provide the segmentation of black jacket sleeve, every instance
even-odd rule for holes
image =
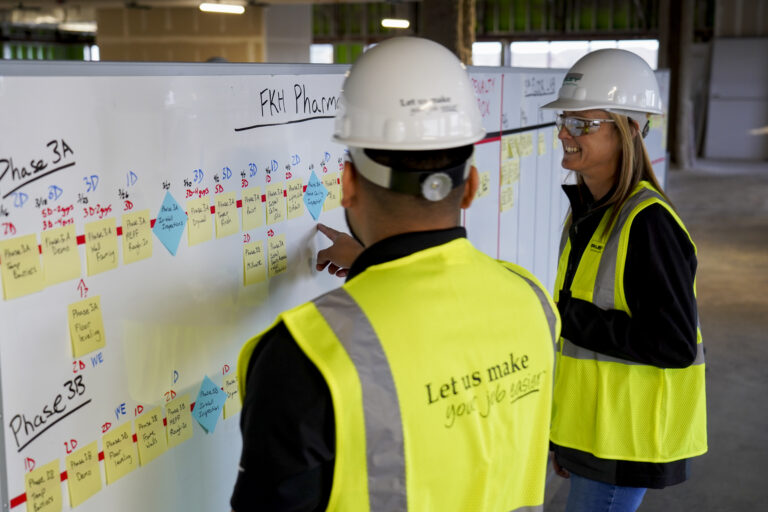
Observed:
[[[335,424],[330,392],[320,372],[298,346],[282,322],[267,333],[258,344],[251,358],[246,381],[246,390],[240,422],[243,439],[243,446],[238,477],[230,504],[236,512],[260,511],[279,512],[308,512],[325,510],[331,489],[335,451]]]
[[[561,292],[558,306],[562,319],[562,336],[579,346],[616,357],[663,368],[682,368],[691,365],[695,359],[697,350],[697,308],[694,293],[694,281],[697,262],[695,252],[689,238],[663,206],[655,204],[646,208],[636,216],[631,226],[624,278],[625,295],[632,315],[616,310],[603,310],[591,303],[571,297],[569,291]]]

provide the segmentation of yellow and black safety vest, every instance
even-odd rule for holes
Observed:
[[[478,251],[462,238],[369,268],[332,292],[282,314],[279,318],[324,377],[332,396],[336,433],[336,452],[333,482],[327,510],[344,512],[411,511],[468,511],[501,512],[542,510],[548,445],[554,344],[559,334],[559,316],[553,302],[535,278],[519,267],[499,263]],[[237,364],[242,396],[249,359],[263,333],[245,344]]]
[[[577,346],[562,337],[557,352],[551,440],[558,445],[583,451],[605,459],[660,463],[669,462],[699,455],[707,452],[705,397],[705,374],[704,355],[700,329],[697,328],[697,355],[692,365],[683,369],[670,368],[666,369],[613,357]],[[613,206],[607,209],[576,269],[570,289],[572,297],[588,301],[605,310],[619,310],[631,315],[624,292],[624,272],[631,225],[636,215],[651,204],[661,204],[691,239],[681,220],[658,192],[646,181],[638,184],[623,206],[613,225],[606,230]],[[564,282],[571,248],[567,225],[562,238],[555,292],[556,302]]]

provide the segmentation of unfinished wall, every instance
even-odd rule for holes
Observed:
[[[214,57],[220,57],[232,62],[263,62],[265,58],[265,33],[263,8],[249,7],[243,15],[204,13],[192,7],[186,8],[153,8],[149,9],[103,8],[96,11],[98,28],[96,41],[100,49],[101,60],[122,61],[164,61],[203,62]]]

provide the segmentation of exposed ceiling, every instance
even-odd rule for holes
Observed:
[[[124,7],[140,9],[176,7],[197,7],[203,0],[0,0],[0,22],[22,25],[38,25],[58,26],[63,23],[94,23],[96,18],[96,9],[107,7]],[[230,3],[235,3],[247,6],[268,7],[272,5],[347,3],[372,3],[380,0],[220,0]],[[403,3],[404,0],[384,0],[390,3]]]

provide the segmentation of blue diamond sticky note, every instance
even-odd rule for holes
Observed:
[[[187,220],[187,215],[184,210],[173,197],[169,192],[167,192],[157,216],[153,231],[156,236],[171,254],[175,256],[177,249],[185,228]]]
[[[209,433],[213,433],[218,419],[222,412],[227,396],[226,392],[222,390],[206,375],[202,383],[196,399],[192,415],[205,430]]]
[[[317,221],[319,217],[324,202],[328,194],[328,190],[318,178],[313,170],[307,185],[303,200],[306,207],[314,220]]]

